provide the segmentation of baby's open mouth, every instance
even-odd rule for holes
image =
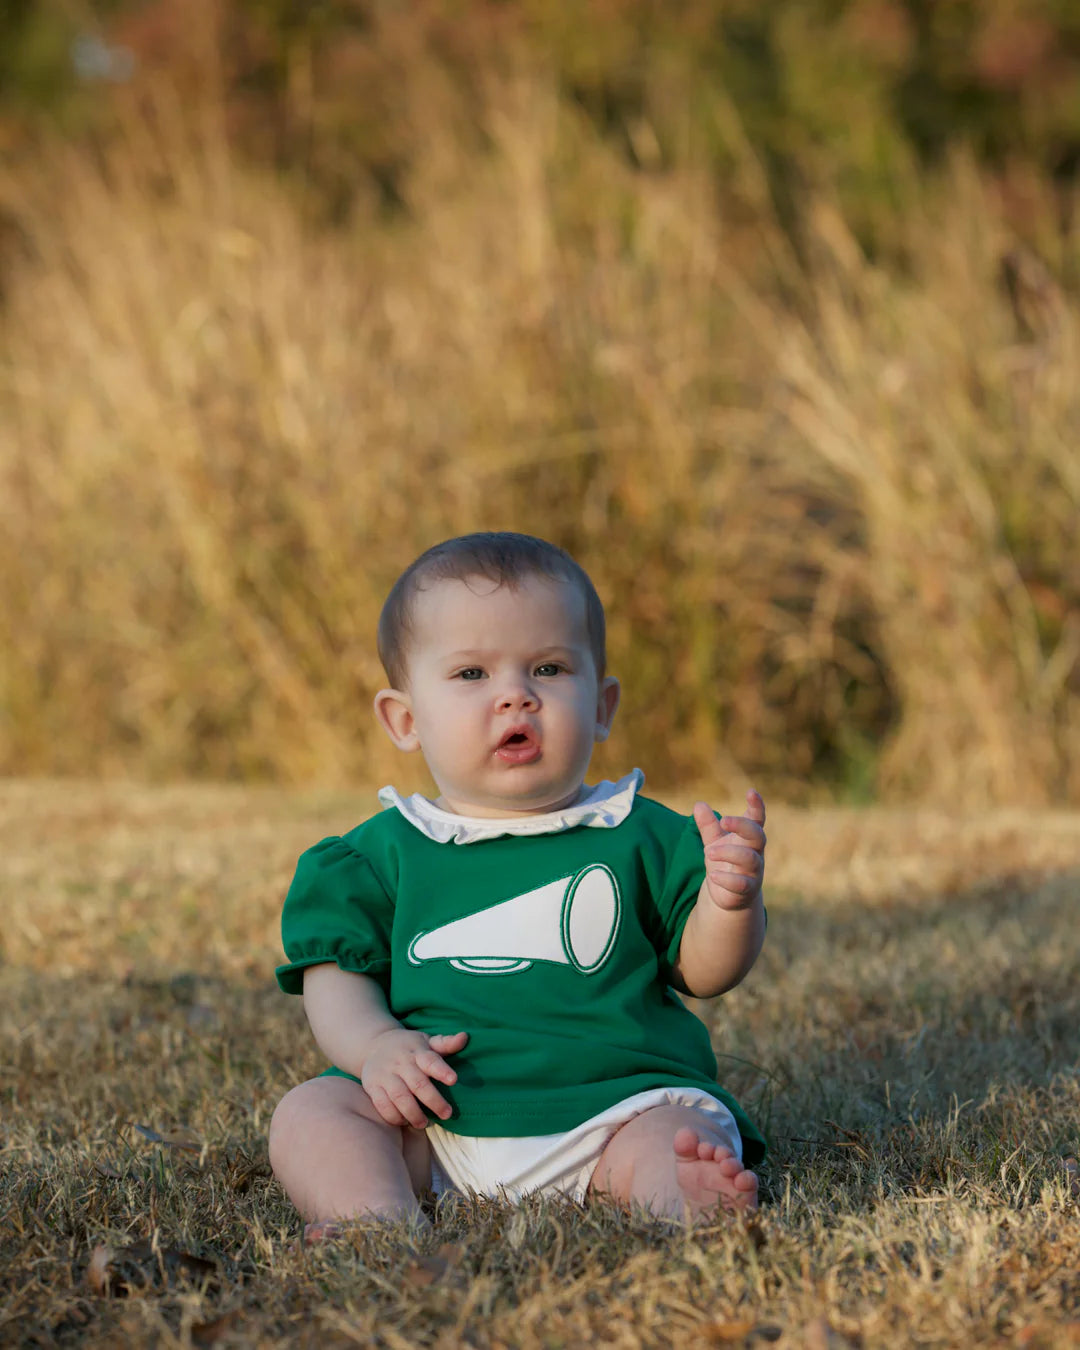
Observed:
[[[500,740],[495,753],[503,761],[512,764],[530,763],[540,756],[539,739],[530,727],[514,727],[507,730]]]

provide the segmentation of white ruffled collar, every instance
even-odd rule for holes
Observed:
[[[527,836],[557,833],[580,826],[611,828],[621,824],[630,813],[637,792],[644,782],[644,772],[636,768],[616,782],[605,780],[591,788],[584,789],[584,794],[577,802],[556,812],[509,818],[487,818],[462,816],[439,807],[417,792],[403,799],[393,786],[384,786],[377,797],[384,808],[395,808],[415,827],[435,842],[465,844],[485,841],[506,835]]]

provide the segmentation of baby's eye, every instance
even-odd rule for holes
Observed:
[[[456,673],[456,678],[467,681],[474,681],[484,678],[484,671],[478,667],[469,667],[461,670]]]
[[[554,662],[543,663],[536,668],[535,675],[542,677],[555,676],[562,672],[564,668],[561,664]]]

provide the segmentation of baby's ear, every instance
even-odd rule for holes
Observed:
[[[614,677],[607,677],[599,684],[595,741],[601,742],[607,739],[615,713],[619,704],[621,691],[619,681]]]
[[[377,719],[397,748],[405,752],[420,750],[420,740],[416,730],[409,697],[406,692],[392,689],[382,689],[375,695],[374,709]]]

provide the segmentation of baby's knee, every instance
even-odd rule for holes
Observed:
[[[269,1125],[268,1146],[271,1165],[278,1172],[278,1161],[300,1148],[308,1146],[313,1138],[328,1126],[357,1117],[379,1121],[378,1114],[362,1086],[351,1079],[320,1077],[305,1082],[291,1089],[281,1100],[275,1109]]]
[[[293,1088],[280,1100],[272,1115],[268,1132],[268,1149],[271,1165],[276,1173],[279,1169],[279,1162],[284,1154],[290,1150],[292,1142],[303,1129],[304,1121],[310,1112],[310,1093],[305,1091],[311,1084],[305,1083]]]

